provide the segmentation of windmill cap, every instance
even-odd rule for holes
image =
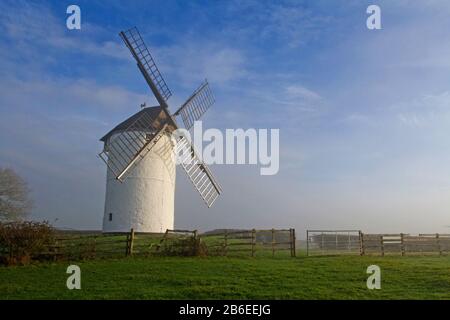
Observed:
[[[157,119],[163,109],[159,106],[154,106],[152,107],[146,107],[141,109],[141,110],[125,120],[116,126],[100,139],[100,141],[106,142],[114,133],[126,130],[131,125],[144,113],[146,113],[149,117],[153,119]]]

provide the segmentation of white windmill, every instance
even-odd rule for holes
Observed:
[[[174,229],[174,201],[176,169],[176,156],[180,154],[179,162],[192,183],[209,208],[221,193],[221,189],[208,168],[196,154],[194,148],[189,139],[181,135],[171,138],[172,134],[178,127],[175,118],[181,116],[185,128],[189,130],[214,102],[214,98],[206,80],[175,113],[171,114],[168,107],[167,101],[171,93],[138,31],[135,27],[119,33],[136,60],[138,66],[159,104],[155,107],[144,107],[138,112],[114,128],[100,139],[104,142],[104,149],[99,155],[107,165],[107,179],[103,228],[103,232],[121,232],[128,231],[132,228],[138,232],[163,232],[167,229]]]

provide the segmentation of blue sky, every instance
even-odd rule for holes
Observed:
[[[103,211],[106,167],[96,156],[102,147],[98,139],[116,124],[135,112],[145,100],[149,106],[154,100],[130,55],[118,36],[118,32],[132,26],[138,27],[173,93],[169,102],[173,111],[206,77],[216,94],[216,105],[204,116],[204,127],[231,128],[280,128],[280,173],[275,176],[259,176],[259,167],[217,165],[212,167],[223,187],[225,193],[212,209],[206,209],[182,173],[177,176],[176,226],[205,230],[218,227],[294,227],[300,230],[308,228],[347,228],[378,232],[448,232],[450,223],[450,76],[450,2],[434,0],[414,1],[319,1],[130,1],[51,1],[1,1],[0,6],[0,122],[0,165],[14,168],[29,181],[36,204],[32,218],[54,221],[60,226],[74,228],[100,228]],[[71,4],[79,4],[82,16],[82,30],[66,30],[66,7]],[[368,30],[366,9],[369,4],[379,4],[382,14],[382,30]]]

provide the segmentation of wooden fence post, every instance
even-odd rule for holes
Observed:
[[[307,230],[307,240],[306,238],[307,244],[307,253],[306,251],[308,257],[309,255],[309,230]]]
[[[255,251],[256,234],[256,230],[254,229],[252,229],[252,244],[251,242],[252,246],[252,253],[251,251],[252,257],[254,257]]]
[[[133,252],[133,248],[134,236],[134,230],[132,227],[129,234],[127,237],[127,245],[126,254],[127,256],[131,256]]]
[[[134,243],[135,237],[135,233],[133,227],[131,230],[131,236],[130,251],[130,255],[134,254],[133,253]]]
[[[436,239],[438,251],[440,256],[442,255],[442,252],[440,244],[439,233],[436,233]]]
[[[363,238],[363,234],[360,230],[359,232],[359,238],[360,252],[360,256],[363,256],[364,254],[364,247]]]
[[[272,257],[274,257],[275,251],[275,231],[272,227],[272,233],[271,231],[272,237]]]
[[[402,233],[400,234],[401,246],[401,255],[404,256],[405,254],[404,238],[404,234]]]
[[[227,229],[225,229],[224,240],[224,255],[227,256],[227,252],[228,240],[228,234]]]
[[[58,248],[60,241],[59,242],[56,238],[55,240],[55,247],[53,249],[54,254],[53,261],[56,261],[58,256],[59,250]]]
[[[293,237],[292,236],[293,240],[292,238],[293,243],[292,241],[293,247],[293,257],[296,257],[296,240],[295,229],[292,229],[292,233]]]
[[[291,258],[293,253],[292,242],[292,228],[289,228],[289,246],[290,252]]]
[[[383,235],[380,235],[380,239],[381,251],[381,255],[384,256],[384,246]]]
[[[339,233],[335,232],[335,249],[337,252],[338,248],[338,234]]]
[[[156,251],[159,251],[161,246],[162,246],[163,242],[167,239],[165,238],[168,237],[169,229],[166,229],[165,233],[164,234],[164,235],[160,241],[158,246],[156,247]]]
[[[193,247],[194,255],[197,256],[198,254],[199,245],[198,247],[197,244],[197,230],[194,230],[193,233],[193,241],[194,239]]]
[[[322,231],[321,236],[321,251],[323,255],[324,252],[324,234]]]
[[[348,232],[348,242],[347,249],[350,253],[351,251],[351,241],[350,232]]]
[[[95,259],[96,255],[96,244],[97,236],[94,236],[93,245],[93,256]]]

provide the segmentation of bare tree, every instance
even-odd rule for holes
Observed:
[[[31,212],[32,202],[29,196],[29,189],[25,180],[20,177],[14,170],[7,168],[0,168],[0,220],[16,220],[24,217]]]

